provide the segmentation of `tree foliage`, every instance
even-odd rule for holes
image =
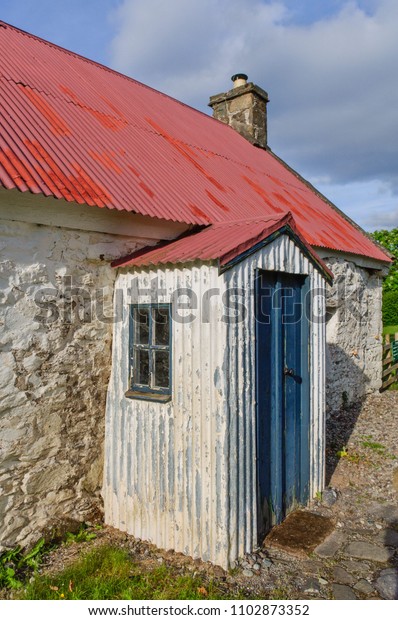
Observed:
[[[371,236],[393,255],[393,262],[390,268],[389,273],[384,280],[383,285],[383,290],[385,293],[389,291],[398,291],[398,227],[391,230],[379,230],[374,232]]]
[[[386,326],[394,325],[398,325],[398,290],[394,290],[390,291],[383,292],[383,324]]]

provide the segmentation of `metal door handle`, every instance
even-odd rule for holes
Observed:
[[[295,373],[293,369],[286,367],[285,366],[283,373],[284,371],[284,375],[295,377]]]

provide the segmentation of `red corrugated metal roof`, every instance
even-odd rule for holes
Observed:
[[[5,187],[62,198],[68,201],[127,211],[190,224],[200,224],[293,213],[299,229],[310,244],[388,261],[388,257],[365,235],[348,221],[314,190],[270,152],[254,147],[231,128],[169,97],[103,66],[0,22],[0,184]]]
[[[267,217],[228,222],[215,223],[199,231],[186,234],[175,240],[139,250],[126,257],[116,260],[112,263],[112,267],[131,266],[139,267],[156,266],[162,264],[183,264],[197,260],[204,261],[210,261],[217,260],[221,267],[228,265],[231,261],[251,250],[258,244],[266,240],[275,232],[285,230],[296,238],[314,263],[315,262],[329,280],[333,279],[333,274],[305,240],[298,230],[292,214],[289,212],[282,216]]]

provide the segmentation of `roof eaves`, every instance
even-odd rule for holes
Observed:
[[[353,263],[357,260],[364,261],[371,261],[377,263],[380,265],[379,269],[388,268],[390,267],[393,261],[394,257],[389,251],[377,242],[375,240],[376,245],[380,245],[380,249],[387,255],[393,258],[386,258],[386,260],[382,260],[377,258],[370,257],[366,255],[362,254],[358,254],[344,250],[330,248],[326,246],[316,245],[312,246],[316,252],[317,251],[320,250],[324,252],[330,252],[330,256],[337,256],[349,262],[351,258]],[[375,267],[369,267],[372,268],[377,268]]]

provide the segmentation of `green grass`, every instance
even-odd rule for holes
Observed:
[[[219,599],[228,598],[213,581],[204,583],[204,578],[189,574],[181,575],[164,565],[146,569],[131,560],[127,551],[116,547],[104,545],[96,548],[87,553],[69,567],[54,576],[37,574],[24,590],[19,592],[19,598],[31,600],[107,600],[170,600]]]
[[[366,440],[367,441],[362,441],[361,444],[364,448],[368,448],[375,452],[380,454],[384,454],[386,450],[385,446],[377,442]]]
[[[393,454],[388,453],[386,447],[382,444],[378,442],[374,441],[373,437],[370,435],[362,435],[361,446],[366,449],[370,450],[377,454],[384,456],[387,458],[395,459],[396,458]]]
[[[396,326],[384,326],[383,331],[383,335],[389,334],[393,334],[398,333],[398,325],[394,325]]]

